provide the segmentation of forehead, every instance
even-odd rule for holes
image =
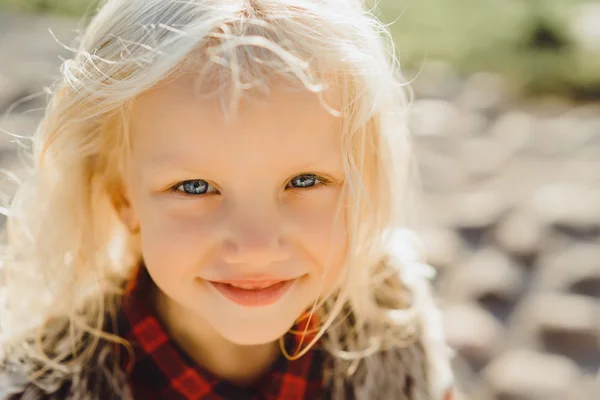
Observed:
[[[133,114],[133,148],[135,154],[155,161],[189,153],[191,157],[197,156],[226,158],[228,154],[238,158],[240,152],[270,153],[285,153],[288,157],[307,152],[324,154],[341,148],[341,120],[326,110],[319,95],[305,90],[291,89],[282,85],[271,87],[267,95],[243,97],[234,113],[225,113],[222,98],[215,96],[208,98],[198,96],[194,90],[193,80],[186,76],[159,86],[137,100]]]

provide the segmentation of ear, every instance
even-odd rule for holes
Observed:
[[[126,203],[117,209],[119,217],[124,224],[132,234],[138,233],[140,229],[139,221],[133,209],[130,204],[131,203]]]
[[[116,185],[109,188],[111,200],[119,218],[122,222],[132,234],[138,233],[140,228],[139,224],[139,220],[131,203],[129,195],[123,185]]]

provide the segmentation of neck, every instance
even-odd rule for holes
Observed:
[[[155,298],[156,311],[172,340],[192,359],[199,365],[216,376],[238,385],[245,386],[253,383],[265,374],[279,356],[280,350],[277,342],[251,346],[242,346],[228,341],[212,329],[204,320],[167,297],[160,290],[156,289]]]

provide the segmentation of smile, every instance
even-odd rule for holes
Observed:
[[[231,283],[208,281],[217,291],[230,300],[242,306],[249,307],[259,307],[271,305],[278,301],[292,286],[296,281],[296,279],[282,281],[267,281],[245,282],[240,281]]]

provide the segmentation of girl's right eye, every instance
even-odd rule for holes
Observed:
[[[213,194],[218,193],[217,189],[205,180],[199,179],[191,180],[184,181],[173,186],[172,190],[176,192],[182,192],[188,195],[198,195]]]

